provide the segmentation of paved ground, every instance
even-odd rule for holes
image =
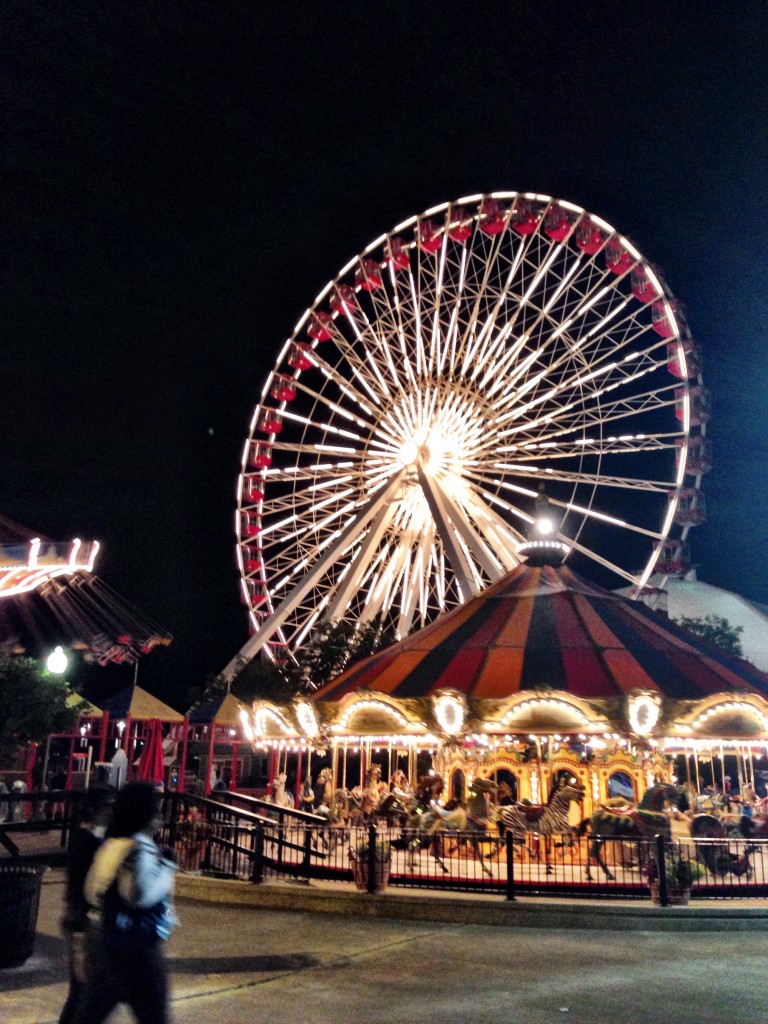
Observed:
[[[411,1024],[507,1024],[658,1024],[764,1024],[768,1019],[768,991],[765,985],[768,937],[760,933],[687,933],[526,930],[371,919],[259,910],[183,902],[179,908],[183,924],[170,943],[174,1024]],[[42,1024],[56,1020],[65,992],[63,945],[57,931],[62,891],[59,872],[50,872],[44,888],[36,955],[24,967],[0,972],[0,1021],[4,1024]],[[131,1015],[119,1010],[109,1024],[126,1024]]]

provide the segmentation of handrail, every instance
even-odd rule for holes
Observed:
[[[252,805],[263,807],[299,821],[322,826],[328,824],[328,819],[324,816],[282,806],[273,802],[231,791],[221,791],[220,795],[239,800]]]

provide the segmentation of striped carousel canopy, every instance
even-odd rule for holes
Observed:
[[[753,693],[768,698],[768,676],[742,659],[709,644],[643,605],[588,583],[564,567],[522,565],[475,598],[444,615],[423,630],[357,664],[314,693],[312,701],[337,701],[355,691],[366,690],[400,699],[427,697],[447,687],[477,699],[509,698],[521,691],[548,689],[567,692],[577,698],[602,700],[624,696],[634,690],[655,691],[672,700],[696,701],[723,692]]]

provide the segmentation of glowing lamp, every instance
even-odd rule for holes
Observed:
[[[46,663],[47,668],[51,673],[58,674],[62,674],[66,671],[68,664],[68,659],[61,646],[56,646],[54,650],[48,657]]]

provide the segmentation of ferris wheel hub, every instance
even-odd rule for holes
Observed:
[[[416,462],[420,453],[419,445],[414,441],[408,441],[401,445],[398,455],[399,462],[404,466],[409,466]]]

